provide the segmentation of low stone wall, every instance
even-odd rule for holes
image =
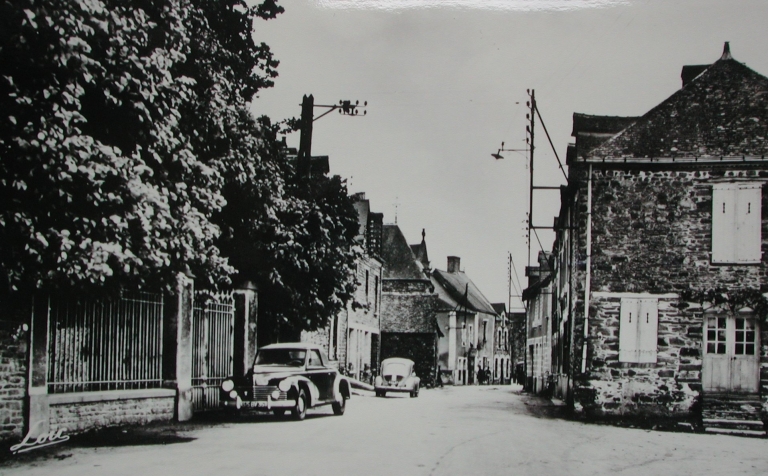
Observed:
[[[21,439],[24,432],[24,401],[26,389],[26,382],[27,366],[26,361],[27,347],[25,324],[14,321],[1,320],[0,325],[0,441]]]
[[[24,300],[5,298],[0,303],[0,441],[10,441],[17,442],[22,438],[26,430],[25,419],[25,404],[28,374],[29,328],[29,303]]]
[[[48,395],[50,429],[65,428],[68,433],[75,433],[97,428],[130,424],[144,424],[156,421],[168,421],[174,418],[174,411],[175,391],[168,389],[152,389],[148,390],[113,391],[107,392],[91,392]]]

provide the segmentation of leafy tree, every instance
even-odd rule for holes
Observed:
[[[298,177],[277,138],[278,128],[266,118],[255,120],[248,111],[255,94],[273,84],[278,64],[267,45],[253,41],[254,21],[274,18],[284,10],[272,0],[253,5],[241,0],[22,0],[0,3],[0,278],[4,292],[22,289],[88,288],[97,290],[172,285],[178,272],[192,271],[200,288],[228,285],[231,277],[256,281],[261,289],[262,322],[277,334],[322,327],[352,296],[357,219],[343,183],[338,177]]]
[[[185,21],[185,5],[180,1],[132,2],[113,0],[45,1],[22,0],[2,3],[0,35],[0,122],[0,193],[4,202],[0,215],[0,266],[5,289],[70,285],[140,284],[152,278],[162,281],[190,265],[220,278],[230,271],[212,246],[218,230],[207,218],[224,204],[219,173],[200,159],[179,125],[181,105],[194,99],[193,77],[173,74],[173,67],[185,59],[191,37]]]
[[[170,283],[177,272],[189,270],[213,283],[225,282],[233,271],[214,244],[220,230],[210,217],[224,206],[222,171],[231,142],[227,139],[251,96],[261,87],[270,86],[276,64],[266,45],[254,45],[250,35],[253,17],[272,18],[282,10],[270,0],[249,9],[244,2],[195,0],[36,0],[22,0],[0,4],[0,195],[4,203],[0,212],[0,277],[3,289],[96,285],[102,288]]]

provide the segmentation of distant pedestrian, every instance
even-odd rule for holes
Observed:
[[[436,386],[443,388],[443,384],[441,370],[440,366],[438,366],[437,371],[436,382]]]

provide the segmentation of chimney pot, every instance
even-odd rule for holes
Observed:
[[[726,41],[724,44],[723,53],[720,59],[723,60],[729,60],[733,59],[730,50],[729,42]]]
[[[460,271],[460,257],[454,256],[448,256],[447,259],[447,272],[452,273],[456,273]]]

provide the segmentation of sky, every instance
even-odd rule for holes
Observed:
[[[681,87],[680,72],[684,64],[710,64],[719,58],[726,40],[735,59],[768,76],[768,0],[414,0],[282,0],[286,12],[274,20],[256,22],[255,40],[267,43],[280,63],[274,87],[261,92],[251,110],[276,120],[300,116],[302,95],[313,94],[316,104],[336,104],[339,100],[368,101],[365,116],[348,117],[333,113],[314,122],[312,153],[329,156],[331,173],[345,178],[350,192],[365,192],[373,211],[384,213],[384,223],[397,223],[410,243],[419,243],[424,228],[432,268],[445,269],[447,256],[460,256],[462,268],[491,302],[509,303],[508,254],[514,263],[511,308],[521,309],[520,287],[526,287],[525,268],[529,261],[525,219],[529,206],[529,172],[526,152],[502,152],[503,161],[490,156],[500,148],[525,149],[527,89],[534,89],[538,107],[555,148],[551,149],[538,119],[535,131],[534,184],[541,187],[565,184],[555,154],[564,162],[571,131],[573,113],[631,116],[644,114]],[[559,209],[559,192],[541,190],[533,194],[533,225],[550,227]],[[545,229],[532,238],[531,259],[535,265],[538,250],[551,250],[554,235]],[[298,147],[298,132],[287,136],[289,146]]]

